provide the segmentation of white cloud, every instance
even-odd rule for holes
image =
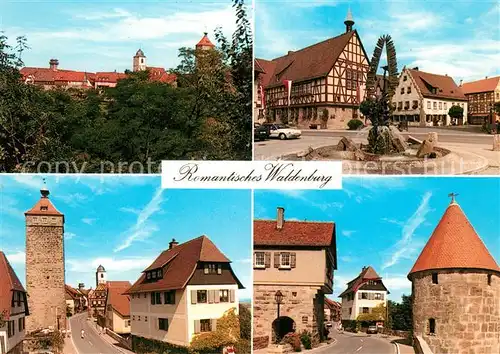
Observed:
[[[20,265],[25,264],[26,255],[25,252],[19,251],[18,252],[10,254],[7,254],[6,256],[10,264],[11,263],[13,265]]]
[[[343,230],[341,233],[343,236],[348,237],[348,238],[352,236],[355,232],[354,230]]]
[[[116,271],[123,272],[133,270],[142,270],[150,265],[155,259],[151,257],[126,257],[122,258],[100,257],[99,258],[89,259],[69,259],[65,261],[68,266],[68,271],[82,273],[94,272],[99,265],[103,265],[106,271]]]
[[[82,218],[81,221],[86,224],[91,225],[93,225],[96,220],[95,218]]]
[[[340,260],[347,263],[354,262],[357,258],[350,256],[342,256],[341,255]]]
[[[405,223],[402,227],[402,236],[400,239],[392,249],[392,253],[389,259],[383,264],[382,269],[388,268],[398,263],[401,258],[407,258],[412,257],[414,253],[418,250],[419,245],[411,239],[419,226],[425,223],[427,214],[431,211],[429,204],[429,201],[432,195],[432,192],[426,192],[423,197],[421,203],[413,214]]]
[[[121,207],[119,210],[123,212],[135,214],[139,214],[140,212],[140,210],[134,208],[126,207]]]
[[[241,263],[248,264],[252,263],[252,259],[251,258],[247,258],[245,259],[240,259],[235,261],[235,263]]]
[[[125,239],[121,244],[114,249],[114,252],[119,252],[131,246],[136,241],[142,241],[150,237],[154,232],[158,231],[158,227],[153,223],[148,222],[151,216],[157,213],[161,210],[161,204],[163,201],[163,195],[162,197],[163,190],[162,188],[158,188],[152,198],[148,203],[138,214],[136,223],[124,233]]]
[[[411,283],[407,278],[405,275],[392,275],[384,277],[383,278],[383,282],[386,287],[391,291],[402,290],[411,291]]]
[[[73,18],[78,19],[82,19],[90,21],[108,19],[126,17],[133,16],[128,11],[118,8],[116,8],[111,11],[99,12],[94,12],[88,13],[86,12],[74,14]]]
[[[84,202],[89,198],[85,195],[80,193],[70,193],[72,194],[64,195],[57,195],[56,198],[61,200],[65,203],[71,206],[77,206]]]
[[[70,240],[76,236],[76,234],[71,232],[65,232],[64,235],[64,239],[67,240],[65,241]]]

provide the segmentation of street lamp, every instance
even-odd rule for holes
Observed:
[[[284,297],[280,290],[278,290],[275,294],[275,300],[277,305],[277,318],[281,317],[280,316],[280,305],[282,304],[283,298]]]

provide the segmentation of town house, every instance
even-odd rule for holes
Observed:
[[[461,88],[457,86],[453,79],[446,75],[441,75],[424,72],[420,70],[417,67],[412,69],[404,68],[399,78],[399,82],[392,99],[392,103],[394,108],[393,118],[394,122],[407,121],[409,125],[422,126],[429,126],[462,125],[467,116],[467,111],[468,107],[467,100]],[[453,106],[460,106],[463,110],[463,118],[455,121],[448,115],[449,109]]]
[[[254,220],[254,257],[253,262],[254,272],[254,328],[254,349],[266,348],[270,343],[276,343],[288,333],[306,330],[324,339],[324,310],[325,294],[333,294],[333,272],[337,268],[335,224],[331,222],[285,221],[284,208],[278,207],[276,220]]]
[[[368,314],[372,312],[375,307],[382,305],[387,309],[387,296],[389,292],[383,283],[381,278],[371,266],[363,267],[359,275],[347,284],[347,289],[345,290],[338,296],[342,298],[342,303],[341,316],[342,320],[357,320],[360,314]],[[383,325],[383,319],[380,319],[377,324],[381,326]]]
[[[107,328],[116,333],[122,335],[130,334],[130,295],[123,294],[131,287],[131,283],[127,281],[113,281],[108,283],[106,303],[106,322],[105,324]]]
[[[27,295],[25,290],[7,259],[4,253],[0,250],[0,318],[5,323],[0,326],[0,354],[19,354],[23,353],[22,347],[22,343],[25,336],[25,316],[29,315],[27,300]]]
[[[349,120],[360,117],[358,106],[364,98],[369,61],[357,30],[353,30],[354,22],[350,9],[344,22],[346,30],[343,34],[295,51],[289,51],[286,55],[270,60],[255,58],[254,72],[257,90],[254,98],[255,118],[261,121],[291,122],[302,127],[308,127],[312,124],[316,124],[325,128],[346,128]]]
[[[131,331],[133,337],[138,337],[167,342],[175,345],[188,346],[195,335],[216,330],[217,322],[227,311],[234,309],[238,314],[238,289],[243,289],[243,286],[234,273],[228,259],[207,236],[202,236],[181,244],[173,240],[169,244],[169,248],[161,253],[150,266],[143,271],[141,276],[125,294],[130,296]]]
[[[486,122],[493,124],[498,119],[500,119],[499,115],[495,113],[494,104],[500,101],[500,76],[490,78],[486,77],[485,79],[464,83],[460,85],[468,101],[469,108],[468,111],[468,124],[478,124],[480,125]]]

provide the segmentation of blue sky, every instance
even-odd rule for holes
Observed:
[[[391,293],[388,298],[399,302],[402,294],[411,294],[411,284],[407,279],[407,275],[450,202],[449,193],[458,193],[457,201],[496,261],[500,264],[500,206],[496,196],[500,195],[500,178],[382,178],[365,177],[361,178],[344,178],[342,191],[255,191],[254,206],[254,218],[276,219],[276,206],[285,207],[285,220],[331,221],[336,223],[337,237],[338,270],[334,274],[334,293],[331,297],[335,300],[340,300],[337,296],[345,289],[346,283],[356,277],[364,265],[371,265],[376,270]]]
[[[57,209],[65,215],[65,236],[66,282],[75,287],[80,281],[95,288],[95,271],[100,263],[107,269],[108,280],[128,280],[133,282],[140,276],[140,272],[154,260],[173,238],[181,243],[204,234],[208,236],[232,262],[233,269],[246,288],[239,297],[250,298],[251,294],[251,195],[250,191],[212,190],[160,190],[160,177],[150,176],[64,176],[47,178],[47,185],[51,193],[50,198]],[[32,207],[39,199],[42,176],[4,175],[0,176],[0,247],[6,254],[19,278],[25,283],[25,231],[24,212]]]
[[[47,67],[50,58],[58,58],[61,69],[82,70],[93,72],[132,69],[132,58],[138,48],[142,48],[147,58],[148,65],[169,68],[177,67],[178,61],[178,47],[194,47],[206,30],[215,45],[214,31],[216,27],[221,26],[225,34],[231,36],[235,27],[235,14],[230,1],[208,1],[204,0],[188,1],[135,1],[125,0],[87,1],[79,0],[25,1],[1,0],[0,28],[11,40],[20,35],[25,35],[31,48],[22,56],[26,66]]]
[[[477,79],[500,74],[500,30],[500,3],[496,0],[440,0],[436,1],[414,0],[369,0],[357,1],[335,0],[309,1],[305,0],[257,0],[255,7],[255,56],[270,59],[286,54],[290,50],[296,50],[345,32],[344,20],[349,6],[351,8],[357,30],[370,60],[377,40],[382,34],[391,34],[396,47],[399,72],[404,65],[411,67],[418,66],[420,70],[453,77],[458,84],[460,79],[468,80]]]

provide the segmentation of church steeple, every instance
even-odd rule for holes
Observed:
[[[354,24],[356,22],[354,22],[350,7],[349,6],[348,10],[344,23],[346,26],[346,33],[351,32]]]

